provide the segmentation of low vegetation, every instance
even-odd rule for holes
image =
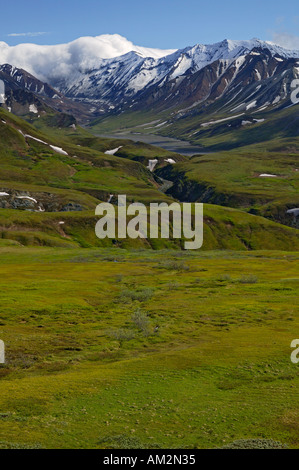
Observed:
[[[298,146],[278,140],[264,147],[254,146],[189,159],[145,144],[115,139],[102,139],[79,127],[60,128],[55,116],[32,117],[29,123],[0,109],[1,206],[0,211],[0,338],[5,342],[7,363],[0,366],[0,448],[24,449],[37,448],[257,448],[299,447],[299,413],[298,402],[299,368],[290,361],[290,342],[298,336],[299,322],[297,311],[299,280],[298,273],[299,243],[298,232],[285,214],[287,208],[298,205]],[[204,201],[204,245],[200,251],[184,251],[183,239],[100,239],[95,236],[95,207],[100,202],[105,202],[119,194],[126,194],[128,202]],[[158,159],[156,173],[148,171],[148,160]],[[27,203],[20,207],[15,201],[20,195],[27,196]],[[259,173],[276,173],[276,178],[260,178]],[[166,158],[175,158],[176,164],[167,165]],[[117,148],[115,155],[104,153]]]
[[[0,367],[0,448],[147,448],[276,447],[280,446],[298,447],[298,404],[299,368],[290,361],[290,343],[298,334],[297,300],[298,296],[298,253],[273,251],[203,251],[199,253],[175,251],[127,250],[111,248],[77,249],[14,247],[0,247],[0,294],[1,298],[0,337],[6,344],[7,364]],[[161,254],[166,262],[161,267]],[[182,262],[185,269],[177,269]]]

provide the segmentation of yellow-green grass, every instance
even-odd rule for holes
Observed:
[[[7,365],[0,368],[0,447],[91,448],[132,447],[193,448],[218,447],[243,438],[275,439],[291,447],[299,448],[299,413],[298,401],[299,367],[290,361],[290,342],[299,335],[299,323],[297,303],[299,282],[298,262],[299,254],[273,251],[261,252],[177,252],[129,251],[117,249],[70,250],[42,248],[2,247],[0,251],[0,294],[1,298],[0,337],[6,343]],[[131,320],[132,314],[139,308],[150,320],[150,335],[144,335]],[[133,333],[135,338],[119,341],[111,332],[120,329]]]
[[[189,140],[198,145],[202,145],[204,148],[212,150],[221,150],[237,148],[259,143],[266,145],[281,141],[296,141],[298,150],[298,110],[296,106],[278,110],[269,109],[263,112],[256,112],[244,114],[241,119],[236,119],[229,113],[217,110],[218,103],[215,109],[210,109],[210,113],[207,109],[202,110],[197,113],[183,119],[175,120],[172,125],[160,130],[161,134]],[[248,120],[257,119],[255,123],[243,126],[240,122]],[[216,123],[202,127],[201,124],[216,121]],[[231,121],[220,121],[226,119],[230,117]],[[125,120],[125,114],[121,117]],[[239,121],[239,125],[235,124]]]
[[[64,190],[64,197],[73,202],[78,202],[78,196],[74,199],[74,191],[82,192],[82,200],[86,199],[86,193],[93,194],[99,199],[107,200],[110,193],[126,193],[131,200],[137,198],[144,201],[170,200],[160,192],[150,172],[139,161],[133,161],[135,147],[137,160],[143,154],[146,159],[158,157],[163,159],[174,154],[147,145],[97,138],[80,128],[76,131],[68,129],[54,130],[50,128],[42,128],[46,132],[41,132],[25,121],[0,109],[0,143],[1,187],[23,189],[27,191],[34,191],[36,186],[44,186],[44,191],[51,192],[51,188]],[[127,144],[126,159],[103,153],[108,149],[114,148],[118,145]],[[62,155],[52,150],[46,143],[62,148],[69,155]],[[28,135],[40,140],[42,143],[23,135]],[[85,208],[90,208],[90,204],[84,203]]]
[[[110,194],[120,193],[126,194],[130,200],[144,202],[171,201],[159,189],[152,175],[145,167],[149,158],[157,158],[163,161],[173,153],[149,145],[94,137],[82,128],[74,129],[59,129],[42,126],[42,132],[19,118],[0,110],[0,117],[7,121],[5,125],[0,119],[0,142],[1,188],[14,188],[34,191],[37,186],[44,187],[44,191],[56,193],[63,190],[63,198],[76,203],[81,199],[83,208],[90,209],[93,199],[87,199],[87,194],[99,200],[107,200]],[[249,209],[253,208],[258,213],[287,224],[292,220],[284,217],[285,209],[298,204],[298,187],[297,154],[294,149],[282,146],[281,142],[273,143],[269,146],[255,145],[236,150],[194,158],[190,161],[177,155],[176,160],[183,160],[161,170],[163,176],[176,182],[170,192],[181,200],[194,200],[205,192],[210,193],[207,202]],[[47,146],[30,138],[25,139],[19,130],[51,144],[62,147],[69,155],[60,155]],[[107,148],[123,146],[119,151],[119,156],[114,156],[103,153]],[[276,173],[278,178],[259,178],[260,173]]]
[[[145,248],[159,250],[167,248],[172,249],[184,249],[184,239],[179,239],[131,239],[120,239],[117,235],[117,219],[116,223],[116,239],[107,239],[101,240],[96,237],[95,230],[96,224],[99,219],[93,210],[77,212],[34,212],[11,209],[0,209],[0,238],[5,242],[13,241],[26,246],[39,245],[57,247],[70,247],[79,246],[85,248],[91,247],[116,246],[124,248]],[[297,230],[239,210],[215,205],[204,204],[203,250],[220,249],[243,250],[275,249],[280,250],[299,250],[299,239]],[[95,208],[99,201],[85,194],[78,202],[87,203]],[[59,197],[66,197],[58,192]],[[78,199],[78,192],[73,192]]]
[[[161,134],[161,129],[153,127],[155,124],[151,125],[150,123],[157,121],[161,122],[169,119],[169,111],[157,113],[157,110],[139,111],[132,111],[130,110],[123,114],[115,115],[111,115],[99,118],[91,122],[89,128],[93,134],[97,134],[104,133],[102,134],[118,131],[126,131],[133,132]]]
[[[285,215],[287,209],[297,207],[299,203],[299,181],[298,162],[298,152],[286,147],[273,146],[269,148],[259,145],[254,145],[239,149],[194,157],[188,162],[183,162],[158,170],[158,174],[175,182],[174,186],[168,192],[181,200],[201,201],[252,210],[256,213],[287,224],[291,224],[293,218]],[[275,175],[275,177],[260,177],[261,173]]]
[[[260,112],[254,111],[245,113],[241,118],[232,116],[229,110],[222,109],[226,102],[221,100],[208,107],[201,104],[183,117],[181,116],[182,107],[159,110],[134,111],[128,110],[124,113],[102,117],[90,123],[90,127],[93,133],[110,133],[122,131],[129,132],[139,132],[143,134],[157,134],[189,141],[198,146],[202,146],[203,150],[219,151],[237,148],[259,143],[266,145],[276,142],[283,142],[287,145],[290,141],[295,141],[298,150],[298,124],[297,120],[298,112],[296,106],[278,110],[270,107],[267,111]],[[154,121],[159,122],[167,122],[167,126],[155,127],[155,124],[149,124]],[[249,125],[242,125],[242,121],[257,120]]]

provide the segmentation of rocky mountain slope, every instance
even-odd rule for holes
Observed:
[[[47,113],[49,107],[61,113],[73,115],[80,121],[89,119],[91,115],[89,107],[83,104],[74,103],[73,101],[68,99],[61,93],[47,83],[43,82],[25,70],[16,67],[9,64],[0,65],[0,79],[4,85],[4,91],[2,101],[2,106],[17,115],[23,116],[28,115],[41,115]],[[73,119],[73,123],[76,121]]]
[[[0,63],[9,64],[0,69],[24,88],[52,99],[56,98],[63,102],[64,98],[61,93],[69,98],[93,104],[89,109],[102,113],[111,111],[142,107],[149,99],[151,103],[159,101],[160,108],[169,108],[178,102],[193,105],[205,96],[205,87],[199,94],[197,90],[201,86],[202,75],[205,75],[206,87],[212,88],[215,82],[222,77],[231,83],[240,68],[246,70],[246,57],[262,52],[272,58],[275,63],[260,65],[256,70],[256,79],[260,80],[273,76],[276,70],[275,61],[283,61],[279,68],[284,69],[289,59],[299,58],[299,51],[289,51],[272,43],[255,39],[247,41],[237,41],[227,40],[211,45],[200,44],[175,51],[163,51],[141,48],[116,35],[106,35],[105,37],[91,38],[81,38],[71,44],[52,46],[22,45],[11,48],[0,43]],[[179,97],[182,89],[187,90],[176,100],[166,98],[170,94]],[[198,76],[200,70],[206,71]],[[191,80],[190,85],[186,80]],[[213,64],[212,68],[206,68]],[[23,71],[27,70],[30,74]]]
[[[24,70],[8,64],[0,65],[0,80],[5,89],[0,92],[2,103],[0,130],[2,138],[0,147],[1,167],[0,208],[7,210],[25,210],[33,213],[64,212],[85,212],[95,207],[98,201],[108,201],[115,194],[126,193],[130,200],[149,202],[164,200],[197,201],[230,207],[292,226],[294,221],[286,215],[286,210],[298,205],[298,150],[299,120],[296,104],[291,99],[291,92],[299,77],[299,54],[295,51],[286,51],[272,44],[255,40],[251,41],[225,41],[212,46],[197,46],[168,54],[158,53],[144,58],[144,51],[129,51],[120,57],[97,58],[97,69],[88,70],[82,69],[66,76],[63,71],[50,85]],[[127,140],[101,139],[78,126],[78,121],[88,124],[93,133],[121,128],[126,131],[163,134],[182,138],[214,151],[235,149],[233,153],[222,152],[208,156],[189,159],[140,142],[134,143]],[[24,117],[27,122],[18,119],[14,115]]]
[[[96,138],[80,127],[55,128],[47,127],[42,117],[36,121],[44,128],[39,130],[19,117],[0,108],[0,165],[1,169],[0,188],[0,244],[10,244],[60,246],[80,246],[84,247],[109,245],[156,248],[180,248],[180,240],[106,240],[102,241],[96,238],[94,229],[97,219],[94,214],[95,208],[100,201],[113,201],[116,194],[127,194],[127,202],[138,201],[147,204],[151,202],[173,202],[172,196],[163,193],[163,181],[150,171],[150,163],[154,161],[158,169],[187,164],[187,159],[179,155],[141,143]],[[205,249],[223,248],[250,249],[293,249],[298,246],[298,238],[295,230],[245,212],[215,205],[207,205],[205,215]]]
[[[78,70],[72,75],[53,78],[49,77],[53,85],[69,98],[92,103],[98,111],[103,113],[110,110],[121,111],[128,109],[141,109],[148,105],[158,105],[158,109],[168,109],[178,104],[190,106],[207,97],[207,91],[211,89],[218,80],[222,79],[222,86],[218,87],[218,97],[215,93],[214,99],[219,98],[219,93],[223,93],[225,81],[229,86],[239,73],[240,68],[243,72],[243,85],[249,85],[252,71],[256,70],[255,76],[256,82],[271,77],[276,73],[296,64],[296,60],[299,56],[299,51],[288,51],[278,46],[258,40],[246,41],[225,41],[212,45],[198,45],[180,50],[161,58],[145,57],[138,52],[132,51],[120,57],[99,60],[96,66],[87,70]],[[254,58],[263,61],[266,55],[266,64],[260,63],[255,70],[252,63]],[[250,70],[246,70],[250,62],[251,66]],[[244,79],[246,73],[248,77]]]

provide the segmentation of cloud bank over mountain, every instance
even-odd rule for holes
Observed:
[[[107,34],[95,37],[82,37],[76,40],[66,44],[44,46],[28,43],[15,46],[10,46],[4,42],[0,42],[0,64],[7,63],[26,70],[34,75],[38,78],[45,81],[59,77],[65,76],[69,76],[79,70],[84,71],[98,67],[100,59],[108,59],[120,56],[132,51],[135,51],[146,57],[160,58],[170,54],[176,50],[162,50],[135,46],[132,42],[117,34]]]
[[[98,74],[104,71],[106,73],[100,76],[107,81],[110,76],[116,76],[118,85],[121,75],[125,75],[126,83],[136,70],[136,78],[130,85],[133,90],[141,89],[150,82],[159,80],[162,75],[169,72],[169,68],[173,67],[171,78],[179,77],[189,70],[195,72],[217,59],[232,60],[255,47],[268,47],[274,53],[293,57],[294,53],[285,51],[281,47],[274,44],[256,39],[241,41],[226,40],[212,45],[197,45],[178,50],[167,50],[147,48],[134,45],[131,41],[117,34],[106,34],[101,36],[91,37],[81,37],[67,44],[47,45],[39,45],[25,42],[15,46],[10,46],[4,42],[0,42],[0,64],[8,64],[25,70],[39,79],[52,85],[64,93],[71,88],[71,84],[89,86],[87,82],[87,76],[93,76],[96,70]],[[299,49],[299,38],[285,34],[276,36],[275,41],[285,44],[290,49]],[[122,57],[133,51],[137,54],[130,56]],[[108,81],[106,85],[111,88]],[[169,56],[165,61],[164,56]]]

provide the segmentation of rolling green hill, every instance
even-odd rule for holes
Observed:
[[[297,231],[247,213],[250,209],[255,215],[263,215],[283,223],[291,223],[291,217],[284,217],[285,209],[298,201],[298,174],[296,170],[296,154],[289,152],[283,154],[274,149],[266,152],[258,148],[246,148],[242,154],[238,151],[216,154],[188,159],[177,154],[145,144],[124,140],[102,139],[94,136],[80,127],[59,127],[55,121],[57,113],[44,116],[29,123],[0,109],[0,145],[1,167],[0,192],[10,195],[0,197],[1,236],[4,244],[10,241],[26,245],[69,246],[122,246],[158,248],[180,248],[180,241],[98,240],[94,233],[95,221],[94,210],[99,202],[108,200],[112,195],[127,194],[128,201],[151,202],[173,201],[172,196],[181,201],[193,201],[200,200],[205,202],[205,228],[204,249],[294,249],[298,246]],[[164,182],[146,168],[150,159],[158,159],[156,174],[174,182],[166,196],[161,190]],[[258,173],[267,173],[274,170],[279,178],[259,178]],[[169,165],[164,162],[168,158],[176,159],[176,165]],[[104,154],[107,150],[118,149],[115,155]],[[236,207],[246,211],[230,209],[219,205]]]
[[[188,162],[171,165],[157,170],[158,174],[175,182],[168,192],[179,200],[198,201],[239,208],[258,214],[285,224],[292,225],[293,219],[285,213],[288,208],[299,207],[299,176],[298,153],[296,149],[296,143],[279,141],[273,141],[267,145],[253,145],[234,150],[192,157]]]
[[[0,364],[0,449],[57,448],[80,449],[188,449],[228,447],[299,448],[298,367],[290,361],[290,342],[298,336],[299,236],[286,209],[299,206],[299,181],[297,119],[295,107],[269,116],[265,121],[241,125],[240,120],[200,125],[225,114],[197,114],[173,121],[167,132],[213,149],[215,153],[187,157],[149,145],[124,139],[104,139],[79,126],[73,117],[43,104],[40,114],[29,112],[27,106],[15,107],[24,118],[0,108],[0,338],[5,344],[6,364]],[[115,203],[118,194],[126,194],[128,202],[204,202],[204,237],[202,250],[184,250],[184,239],[97,239],[95,208],[101,201]],[[95,134],[103,125],[107,130],[117,122],[132,129],[144,122],[164,118],[150,110],[145,113],[113,116],[90,127]],[[155,130],[140,127],[146,133]]]
[[[63,129],[42,125],[42,130],[37,129],[30,124],[19,118],[0,109],[0,146],[1,170],[0,183],[1,187],[28,191],[36,194],[41,191],[56,194],[64,194],[64,200],[70,195],[69,202],[82,203],[82,207],[88,209],[93,208],[98,200],[107,200],[111,192],[122,192],[128,195],[128,199],[134,199],[156,201],[169,199],[158,190],[152,174],[140,163],[131,159],[126,159],[103,153],[106,151],[122,145],[130,152],[136,147],[136,155],[140,155],[140,145],[129,142],[95,138],[80,128],[76,129],[71,128]],[[144,150],[147,159],[158,157],[163,158],[172,157],[173,153],[145,145]]]

